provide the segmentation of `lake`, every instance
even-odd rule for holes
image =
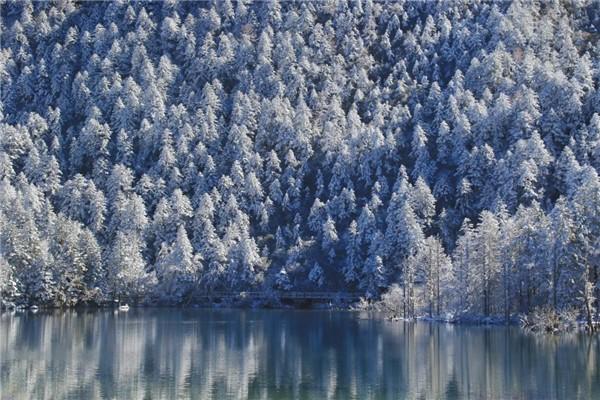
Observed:
[[[414,323],[389,322],[374,313],[338,311],[158,309],[133,309],[124,313],[111,310],[4,313],[0,315],[0,399],[169,399],[186,398],[209,399],[556,399],[600,398],[600,339],[582,334],[553,337],[536,337],[513,327],[481,327],[420,322]]]

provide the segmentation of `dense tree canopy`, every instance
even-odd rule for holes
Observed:
[[[79,2],[65,0],[49,2],[1,2],[0,39],[0,286],[2,297],[18,302],[66,305],[117,298],[177,303],[203,290],[347,290],[375,299],[391,284],[402,286],[405,313],[420,312],[510,316],[544,304],[593,312],[600,297],[600,13],[595,1],[530,3],[374,1],[270,2]]]

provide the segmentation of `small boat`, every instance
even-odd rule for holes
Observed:
[[[129,311],[129,305],[125,304],[123,305],[119,305],[119,311],[121,311],[125,312]]]
[[[30,311],[34,312],[34,313],[38,311],[39,309],[40,308],[36,305],[32,305],[29,309],[30,309]]]

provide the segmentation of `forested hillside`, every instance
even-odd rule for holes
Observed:
[[[3,298],[18,303],[64,305],[120,299],[176,304],[206,290],[306,290],[361,291],[367,298],[378,298],[391,284],[400,284],[407,313],[511,316],[544,305],[592,314],[600,294],[600,9],[597,2],[413,2],[331,1],[307,2],[79,2],[64,0],[51,2],[3,1],[1,7],[0,68],[0,288]]]

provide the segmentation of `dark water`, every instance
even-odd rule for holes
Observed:
[[[186,398],[209,399],[552,399],[600,399],[600,340],[583,335],[543,338],[526,335],[515,328],[459,326],[439,324],[387,322],[375,316],[363,313],[329,311],[133,309],[126,313],[108,311],[1,314],[0,319],[0,399],[171,399]]]

